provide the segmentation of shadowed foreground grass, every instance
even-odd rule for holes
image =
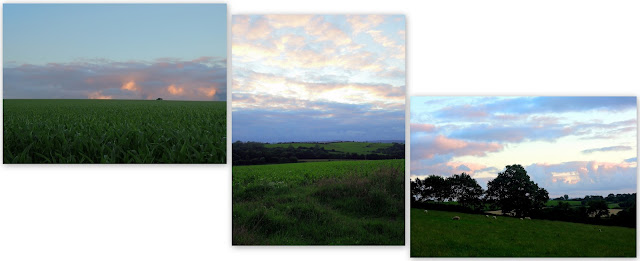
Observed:
[[[233,245],[404,245],[404,160],[381,160],[379,161],[355,161],[321,162],[252,166],[233,166]],[[261,171],[269,172],[260,175]]]
[[[426,214],[422,209],[411,209],[411,257],[418,257],[636,257],[636,229],[620,227],[602,226],[556,221],[538,220],[522,220],[508,217],[488,218],[482,215],[429,210]],[[452,216],[460,216],[461,220],[456,221],[452,220]]]

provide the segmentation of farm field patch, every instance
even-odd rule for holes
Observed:
[[[3,146],[3,163],[226,163],[226,102],[131,100],[9,100],[5,99],[3,105],[4,127]]]
[[[411,257],[418,257],[632,257],[636,256],[636,229],[622,227],[593,225],[558,221],[538,220],[530,220],[501,216],[496,219],[483,215],[431,210],[426,213],[421,209],[411,209]],[[455,216],[459,216],[461,220],[451,220]]]

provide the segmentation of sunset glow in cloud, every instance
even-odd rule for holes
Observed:
[[[609,193],[628,193],[636,191],[637,171],[637,105],[635,97],[411,97],[411,178],[429,175],[448,176],[465,172],[475,178],[484,186],[508,165],[515,164],[523,165],[533,180],[548,190],[551,196],[567,195],[579,197],[592,194],[605,196]]]
[[[4,98],[11,99],[151,99],[161,98],[172,100],[226,100],[226,60],[209,57],[205,57],[191,61],[169,60],[164,59],[150,62],[125,62],[97,61],[70,63],[66,64],[24,65],[4,69]]]
[[[3,94],[5,99],[152,99],[226,101],[227,26],[226,4],[4,4]]]
[[[386,140],[404,140],[405,68],[405,16],[358,15],[354,16],[334,15],[327,16],[295,15],[236,16],[232,18],[233,110],[234,140],[269,141]]]

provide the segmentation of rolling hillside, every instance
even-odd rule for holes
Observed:
[[[636,229],[608,226],[601,226],[557,221],[539,220],[523,220],[507,217],[488,218],[484,215],[429,210],[427,214],[422,209],[411,209],[411,257],[568,257],[636,257]],[[452,216],[460,216],[461,220],[452,220]]]

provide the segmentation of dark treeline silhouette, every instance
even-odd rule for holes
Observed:
[[[465,173],[445,178],[441,176],[432,175],[422,179],[411,180],[411,206],[417,208],[472,213],[480,213],[487,210],[501,210],[503,214],[519,217],[529,216],[533,218],[605,225],[636,227],[635,216],[636,194],[610,194],[606,197],[592,195],[579,199],[569,199],[567,194],[555,200],[574,201],[580,201],[582,205],[576,206],[561,201],[557,206],[546,207],[546,203],[549,199],[547,190],[540,187],[530,179],[522,165],[510,165],[494,179],[488,182],[486,191],[481,188],[475,180]],[[623,210],[614,215],[609,215],[608,203],[617,203]]]
[[[232,144],[232,165],[254,165],[267,164],[290,163],[295,163],[302,159],[339,159],[368,160],[393,159],[402,159],[405,155],[405,151],[404,144],[394,143],[389,147],[377,149],[372,153],[368,154],[348,153],[337,151],[334,149],[327,151],[321,143],[317,143],[309,147],[300,146],[296,148],[291,144],[287,147],[266,148],[266,143],[237,141]]]

